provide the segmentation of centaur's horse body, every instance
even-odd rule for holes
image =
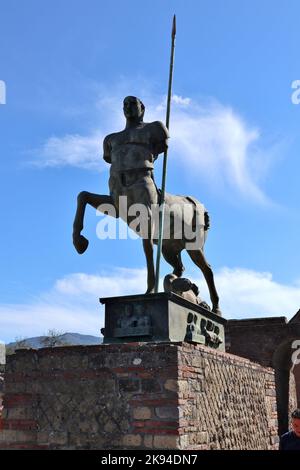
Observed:
[[[147,263],[148,283],[147,293],[153,292],[155,284],[155,274],[153,254],[153,244],[157,244],[158,234],[158,211],[160,194],[155,184],[153,174],[153,164],[159,153],[163,152],[166,147],[168,134],[162,123],[156,122],[147,124],[143,122],[144,107],[140,100],[134,97],[127,97],[124,101],[124,112],[127,122],[125,130],[106,137],[104,141],[104,159],[111,164],[109,185],[110,189],[110,195],[99,195],[83,191],[78,195],[76,216],[74,221],[73,242],[76,249],[80,254],[86,250],[88,245],[87,239],[81,235],[86,205],[90,205],[102,212],[112,214],[107,208],[112,206],[115,210],[115,215],[125,220],[131,228],[136,218],[131,213],[128,217],[128,210],[137,204],[144,208],[140,218],[141,223],[136,231],[141,236]],[[187,196],[165,195],[165,220],[163,236],[162,253],[165,259],[173,268],[173,273],[180,277],[184,270],[181,258],[181,250],[186,249],[193,262],[201,269],[209,289],[213,312],[220,314],[219,307],[219,298],[215,287],[212,269],[205,259],[203,250],[208,228],[208,215],[201,203],[195,199]],[[126,199],[127,208],[125,212],[119,201]]]

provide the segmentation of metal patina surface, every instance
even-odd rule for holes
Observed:
[[[105,305],[105,327],[101,330],[104,337],[103,343],[142,342],[157,342],[164,341],[179,342],[184,341],[198,343],[220,350],[225,351],[224,328],[226,320],[218,315],[171,292],[145,295],[139,295],[105,298],[101,298],[100,302]]]

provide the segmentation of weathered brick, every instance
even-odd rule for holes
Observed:
[[[158,380],[154,379],[142,379],[141,381],[142,391],[147,393],[153,393],[160,392],[161,390],[161,386]]]
[[[63,356],[62,361],[62,368],[67,370],[68,369],[79,369],[77,368],[83,369],[83,370],[88,368],[88,359],[87,355],[75,354],[73,355],[69,355]]]
[[[133,447],[138,447],[140,446],[142,442],[142,438],[141,435],[137,434],[128,434],[123,437],[123,444],[124,446]]]
[[[45,450],[49,449],[49,445],[37,445],[34,443],[8,443],[4,444],[0,442],[0,451],[1,449],[6,450]]]
[[[153,447],[153,435],[144,435],[143,438],[144,446],[149,449],[152,449]]]
[[[109,420],[109,422],[108,420],[104,426],[104,431],[108,433],[112,433],[116,431],[118,427],[116,422],[111,420]]]
[[[37,422],[36,420],[16,419],[5,419],[7,420],[3,420],[3,429],[18,430],[33,430],[37,429]]]
[[[196,436],[196,440],[198,444],[207,444],[209,440],[209,433],[206,431],[202,432],[198,432]]]
[[[136,420],[143,420],[150,419],[151,417],[151,409],[148,407],[138,407],[133,409],[133,418]]]
[[[145,368],[140,366],[124,366],[122,367],[116,367],[111,369],[113,373],[120,374],[133,372],[136,373],[141,373],[145,372]]]
[[[34,396],[31,394],[20,393],[16,394],[12,393],[6,393],[4,397],[3,404],[6,408],[18,406],[23,406],[32,404],[34,400]]]
[[[62,445],[66,445],[68,441],[68,432],[64,431],[62,432],[54,432],[50,433],[49,438],[49,442],[51,446],[53,444],[61,446]]]
[[[129,379],[119,379],[119,388],[120,392],[135,392],[139,390],[140,386],[140,382],[139,380]]]
[[[174,379],[169,379],[165,381],[164,388],[169,391],[176,392],[178,391],[178,381]]]
[[[133,431],[136,433],[144,434],[163,435],[178,435],[182,432],[181,431],[180,429],[163,428],[153,427],[138,427],[133,429]]]
[[[36,432],[28,430],[24,430],[24,431],[20,430],[4,429],[4,430],[0,432],[0,442],[4,443],[8,443],[8,444],[16,442],[22,443],[25,442],[35,442],[36,440]]]
[[[178,449],[179,441],[179,437],[177,436],[159,436],[155,435],[153,441],[153,448],[156,449]]]
[[[178,402],[177,398],[171,399],[173,398],[164,398],[164,397],[157,399],[145,399],[144,396],[139,397],[141,398],[136,398],[129,401],[129,404],[133,406],[142,406],[142,405],[151,407],[160,406],[176,405],[179,403]]]
[[[172,421],[160,420],[162,421],[154,420],[146,420],[142,421],[135,421],[133,422],[133,426],[140,428],[145,428],[149,427],[158,429],[161,428],[167,429],[168,428],[177,428],[178,426],[178,421]]]
[[[178,419],[179,417],[179,408],[177,407],[156,407],[155,410],[156,415],[160,418],[171,418]]]

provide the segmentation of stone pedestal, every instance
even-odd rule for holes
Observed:
[[[0,449],[183,449],[275,449],[277,445],[276,397],[273,371],[262,367],[247,360],[197,344],[159,342],[155,343],[136,343],[50,348],[38,350],[22,350],[8,357],[5,375],[5,389],[3,418],[0,424]]]
[[[102,332],[104,339],[103,343],[117,343],[133,341],[148,342],[168,341],[172,342],[182,341],[198,343],[220,350],[225,350],[224,327],[226,320],[196,304],[192,303],[173,293],[156,293],[158,294],[125,296],[99,299],[101,303],[105,304],[105,326]]]

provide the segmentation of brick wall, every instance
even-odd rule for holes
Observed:
[[[185,433],[182,437],[182,446],[203,449],[265,449],[276,448],[277,438],[277,424],[276,397],[273,370],[265,369],[251,362],[226,353],[218,353],[191,345],[186,343],[181,349],[179,367],[180,401],[182,405]]]
[[[226,351],[247,358],[264,366],[269,367],[274,367],[273,359],[276,349],[289,337],[287,321],[285,317],[272,317],[270,318],[262,318],[235,320],[228,320],[226,327]]]
[[[279,426],[279,434],[286,432],[289,428],[289,418],[291,409],[295,408],[297,403],[296,394],[300,395],[300,378],[296,370],[296,383],[292,373],[290,373],[292,366],[292,354],[295,351],[292,346],[295,340],[300,341],[300,311],[288,322],[285,317],[257,318],[253,319],[229,320],[226,326],[226,351],[249,359],[266,367],[271,367],[275,369],[277,400],[277,407]]]
[[[212,350],[203,346],[184,343],[130,343],[132,344],[66,347],[50,349],[20,351],[8,358],[5,377],[4,413],[0,438],[0,448],[99,449],[270,449],[277,447],[277,430],[274,376],[272,370],[264,368],[245,359]]]

